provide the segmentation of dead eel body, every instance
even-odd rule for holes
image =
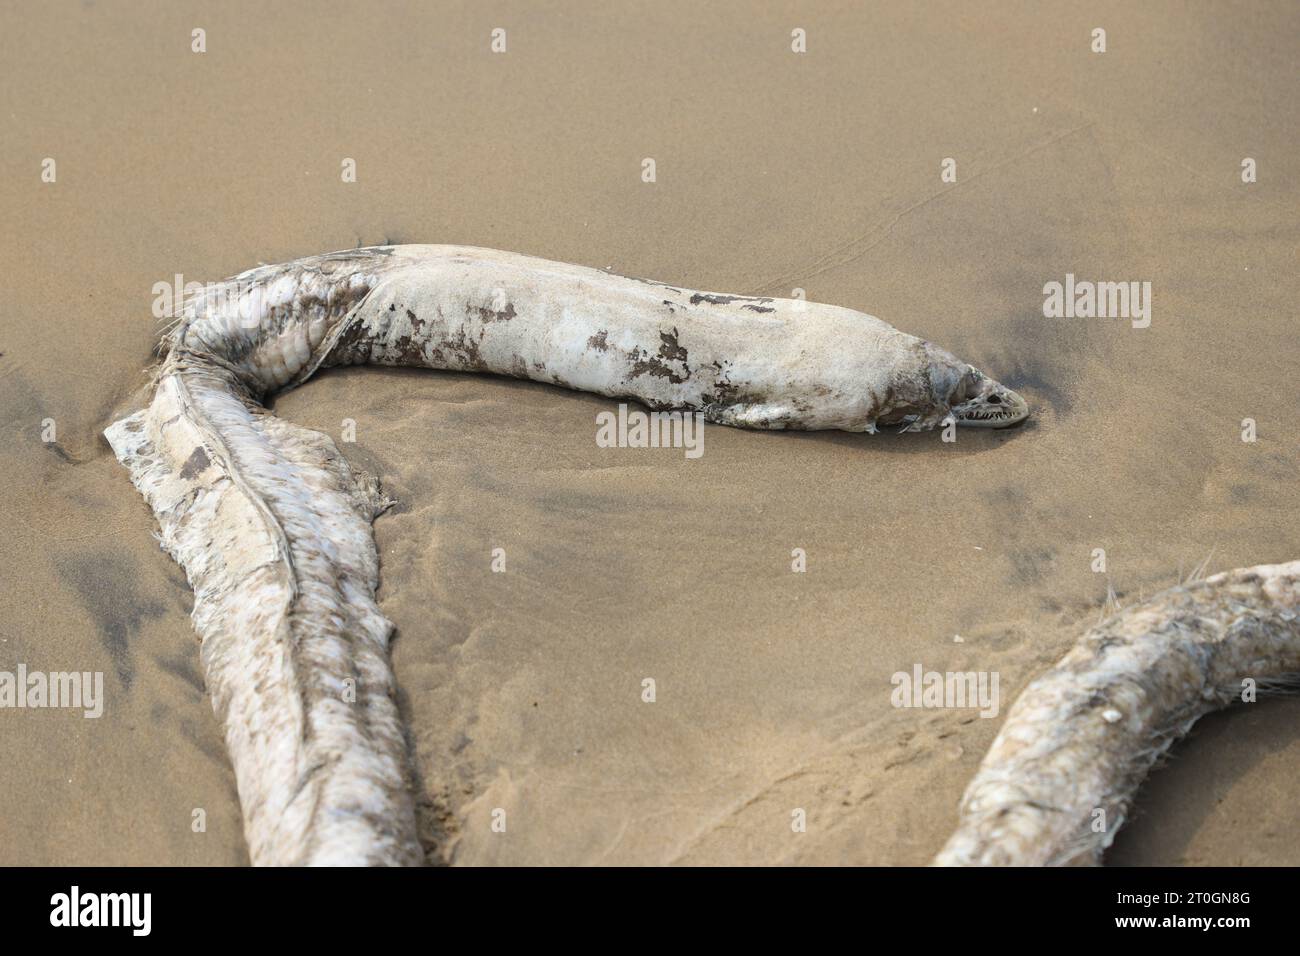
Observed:
[[[699,410],[709,422],[752,428],[873,431],[883,423],[918,432],[950,419],[961,426],[996,427],[1021,422],[1029,411],[1021,397],[943,350],[857,311],[815,303],[699,292],[504,252],[451,246],[394,246],[351,250],[260,267],[190,295],[164,340],[151,404],[109,426],[105,435],[160,522],[162,545],[184,568],[195,593],[193,616],[208,688],[234,764],[251,860],[256,864],[407,864],[420,862],[406,744],[396,707],[387,647],[392,627],[375,602],[379,566],[370,524],[385,504],[376,482],[351,470],[329,437],[275,418],[263,405],[271,395],[302,383],[322,367],[368,363],[502,374],[640,402],[653,409]]]

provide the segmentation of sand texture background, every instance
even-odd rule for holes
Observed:
[[[1212,570],[1298,557],[1297,436],[1300,8],[1291,3],[897,4],[107,3],[0,6],[0,252],[1,667],[105,672],[105,715],[0,710],[0,864],[246,863],[233,776],[202,683],[184,575],[155,545],[153,518],[99,433],[141,385],[159,329],[151,313],[156,281],[218,279],[256,263],[387,241],[461,243],[508,249],[703,289],[809,298],[860,309],[940,344],[1026,395],[1035,413],[1019,430],[916,435],[772,434],[708,427],[704,455],[597,448],[595,415],[613,402],[540,385],[456,374],[366,369],[330,372],[276,401],[277,414],[340,439],[345,418],[357,422],[347,458],[380,476],[398,505],[376,523],[384,610],[399,629],[392,656],[421,781],[422,825],[432,859],[465,864],[616,863],[923,864],[955,825],[957,800],[1001,722],[968,710],[895,710],[889,676],[905,669],[998,671],[1004,707],[1093,622],[1110,583],[1125,601],[1164,588],[1212,552]],[[1300,864],[1300,702],[1276,700],[1209,717],[1151,780],[1109,859],[1121,864]],[[1152,323],[1042,317],[1043,283],[1078,278],[1153,283]],[[491,28],[507,28],[508,52],[489,52]],[[808,573],[790,573],[791,549],[807,549]],[[1241,183],[1242,157],[1258,161],[1258,183]],[[1108,52],[1089,51],[1095,26],[1107,29]],[[1108,574],[1091,572],[1092,549],[1107,550]],[[793,28],[807,30],[807,54],[790,52]],[[189,51],[194,27],[207,30],[207,53]],[[957,159],[957,183],[940,182],[944,157]],[[494,807],[508,810],[506,834],[489,829]],[[356,159],[358,182],[340,182],[342,159]],[[808,833],[791,832],[792,809],[807,810]],[[43,158],[57,160],[57,183],[40,182]],[[657,160],[657,183],[640,181],[644,157]],[[507,573],[489,571],[495,547],[506,549]],[[1258,420],[1257,443],[1239,438],[1246,417]],[[657,681],[656,703],[640,700],[645,677]],[[206,810],[206,833],[191,832],[193,809]]]

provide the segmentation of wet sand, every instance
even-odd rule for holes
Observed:
[[[153,519],[99,433],[141,385],[155,339],[154,283],[219,278],[258,262],[382,242],[450,242],[508,249],[703,289],[809,298],[860,309],[940,344],[1026,395],[1035,413],[1023,429],[938,435],[782,435],[708,427],[704,455],[596,447],[596,414],[614,403],[539,385],[464,375],[369,369],[330,372],[276,401],[277,414],[340,439],[352,419],[357,441],[339,446],[354,465],[378,474],[399,505],[377,521],[383,608],[399,629],[392,656],[421,781],[421,822],[431,858],[463,864],[612,863],[921,864],[955,825],[957,801],[1016,693],[1092,624],[1110,585],[1124,602],[1166,587],[1212,552],[1212,571],[1300,555],[1296,300],[1300,106],[1293,62],[1300,12],[1291,4],[1109,5],[1087,13],[1059,4],[792,7],[566,4],[559,11],[478,5],[114,4],[99,0],[0,11],[0,209],[0,424],[5,532],[0,542],[0,668],[103,671],[106,713],[95,721],[66,710],[0,710],[0,864],[236,864],[246,861],[233,778],[203,686],[183,573],[155,545]],[[1108,860],[1122,864],[1300,864],[1300,810],[1293,796],[1300,702],[1284,699],[1208,717],[1150,781]],[[920,662],[926,670],[999,672],[1003,713],[893,708],[890,675]],[[1043,285],[1066,277],[1153,283],[1152,321],[1043,318]],[[491,28],[507,28],[507,53],[489,52]],[[1094,26],[1107,29],[1107,53],[1088,50]],[[807,30],[807,54],[789,51],[793,28]],[[1258,183],[1240,182],[1245,156],[1258,161]],[[194,27],[207,30],[207,53],[189,52]],[[356,159],[357,183],[340,182],[342,159]],[[807,573],[790,572],[793,548],[806,549]],[[957,182],[940,181],[943,158],[957,159]],[[1241,441],[1242,419],[1258,421],[1258,442]],[[56,159],[57,182],[41,183],[43,158]],[[491,573],[492,549],[505,549],[507,573]],[[491,831],[493,808],[507,810],[507,833]],[[656,159],[657,182],[641,182],[643,158]],[[1093,549],[1106,549],[1107,573],[1092,572]],[[807,811],[807,833],[791,832],[794,809]]]

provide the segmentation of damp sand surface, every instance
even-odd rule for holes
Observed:
[[[946,840],[961,792],[1001,722],[970,709],[895,709],[890,676],[902,670],[997,672],[1004,706],[1093,621],[1109,584],[1125,602],[1165,587],[1212,552],[1211,570],[1300,555],[1295,316],[1300,180],[1294,59],[1300,12],[1288,4],[1175,5],[932,4],[872,10],[676,3],[483,11],[477,4],[385,5],[359,20],[345,6],[96,2],[7,7],[0,15],[0,208],[0,467],[0,668],[103,672],[105,713],[0,709],[0,864],[236,864],[246,861],[234,782],[203,686],[184,575],[155,545],[153,519],[99,433],[141,384],[156,333],[154,283],[219,278],[256,263],[381,242],[453,242],[507,249],[702,289],[808,298],[861,309],[944,346],[1025,395],[1035,411],[1025,428],[940,435],[756,434],[709,427],[703,455],[597,447],[596,416],[614,403],[545,386],[463,375],[365,369],[330,372],[276,401],[277,414],[340,439],[351,463],[379,474],[398,504],[377,522],[384,610],[399,629],[392,656],[419,774],[422,828],[433,858],[463,864],[923,864]],[[1299,702],[1283,699],[1208,717],[1150,781],[1109,859],[1120,864],[1300,864]],[[1044,319],[1043,285],[1066,278],[1152,282],[1151,327],[1116,319]],[[505,25],[508,52],[489,53],[490,30]],[[1089,32],[1106,27],[1108,52],[1090,52]],[[807,30],[807,54],[789,51],[794,27]],[[207,53],[189,52],[193,28],[206,29]],[[1258,183],[1241,183],[1243,157],[1257,161]],[[56,160],[57,182],[40,182],[44,158]],[[940,180],[944,158],[956,159],[956,183]],[[357,183],[340,181],[345,158],[356,160]]]

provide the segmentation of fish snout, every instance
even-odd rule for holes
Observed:
[[[963,394],[955,395],[950,407],[950,413],[958,425],[969,427],[1004,428],[1023,422],[1029,415],[1029,404],[1018,393],[994,380],[981,375]]]

